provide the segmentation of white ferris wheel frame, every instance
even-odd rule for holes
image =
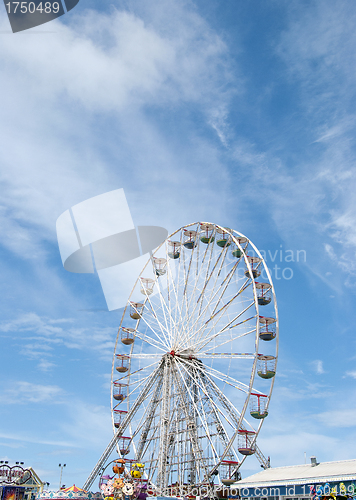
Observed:
[[[196,222],[184,226],[173,232],[150,256],[136,281],[122,315],[118,334],[116,339],[111,373],[112,383],[111,385],[113,393],[113,386],[117,375],[115,371],[115,366],[116,356],[120,339],[120,332],[123,326],[124,319],[127,318],[128,309],[134,292],[141,283],[141,277],[145,275],[145,271],[153,264],[153,257],[162,247],[176,235],[180,233],[180,245],[183,244],[184,231],[186,231],[193,227],[197,228],[202,224],[214,226],[214,235],[216,236],[216,231],[219,230],[228,234],[232,241],[240,251],[241,255],[230,271],[233,275],[235,271],[243,260],[249,275],[249,285],[252,284],[253,294],[253,305],[247,306],[246,311],[250,307],[254,307],[256,314],[256,328],[244,334],[247,335],[255,331],[255,352],[250,354],[253,358],[253,363],[248,387],[244,384],[244,391],[246,394],[244,405],[241,409],[234,409],[239,416],[239,420],[237,424],[235,422],[236,431],[229,438],[228,444],[219,461],[214,467],[209,469],[209,477],[218,469],[224,459],[232,450],[236,454],[233,445],[240,429],[246,429],[246,426],[250,426],[255,433],[252,444],[254,445],[263,423],[264,419],[260,419],[255,428],[244,418],[249,404],[250,398],[253,388],[253,384],[255,379],[257,366],[260,339],[259,335],[260,327],[260,313],[255,279],[253,275],[252,268],[245,250],[247,246],[251,249],[260,260],[260,264],[263,268],[267,277],[268,283],[270,285],[276,323],[275,350],[275,365],[276,367],[278,356],[278,348],[279,330],[278,311],[274,286],[272,280],[269,270],[261,254],[255,245],[243,234],[235,230],[229,230],[216,224],[205,222]],[[157,376],[157,368],[153,369],[154,366],[159,366],[159,361],[153,362],[151,366],[153,371],[147,376],[140,380],[140,386],[135,388],[130,392],[130,383],[131,379],[136,372],[131,372],[131,363],[133,359],[157,358],[161,357],[168,353],[175,341],[173,335],[175,332],[169,328],[172,324],[172,316],[169,315],[170,326],[168,325],[165,311],[170,312],[165,303],[160,288],[158,276],[154,282],[157,287],[163,314],[162,321],[165,322],[165,328],[156,317],[157,323],[160,327],[160,331],[156,332],[152,331],[152,338],[148,339],[141,336],[138,329],[141,321],[145,321],[144,313],[137,321],[135,329],[135,336],[143,342],[147,342],[153,348],[157,351],[155,355],[141,353],[135,355],[135,341],[131,346],[129,355],[129,361],[128,374],[119,380],[127,380],[128,388],[128,392],[126,400],[128,416],[124,421],[123,426],[130,429],[130,436],[135,435],[135,431],[132,427],[132,422],[129,416],[130,412],[137,411],[139,404],[137,400],[141,393],[136,391],[141,386],[144,391],[146,386],[150,386],[146,392],[146,396],[155,384]],[[204,365],[208,374],[225,384],[231,385],[237,389],[243,390],[241,385],[239,388],[237,381],[228,375],[225,375],[211,367]],[[119,455],[121,455],[117,440],[123,431],[115,428],[114,415],[114,408],[118,405],[113,405],[112,418],[115,442]],[[205,248],[205,254],[210,250],[209,262],[207,268],[210,269],[210,264],[216,253],[214,250],[215,243],[209,241]],[[195,245],[191,251],[192,252],[187,273],[184,265],[184,275],[185,287],[188,287],[188,278],[193,258],[193,254],[195,250]],[[216,312],[224,294],[226,289],[223,289],[220,297],[216,305],[212,316],[209,320],[210,322],[216,314],[219,317],[219,312],[226,307],[229,302]],[[274,376],[269,381],[270,384],[268,394],[265,395],[266,399],[266,404],[265,409],[268,410],[268,408],[274,384]],[[215,357],[224,358],[236,358],[244,356],[246,357],[246,353],[233,355],[230,353],[216,353]],[[200,344],[208,345],[212,338],[217,337],[221,332],[214,332],[214,323],[211,329],[212,333],[210,340],[206,339],[200,338]],[[196,326],[193,324],[191,330],[184,333],[185,344],[198,333],[195,329],[193,333],[190,332]],[[228,249],[227,245],[221,249],[221,253],[215,264],[216,267],[221,256],[225,253],[221,260],[221,267],[224,262]],[[212,349],[217,347],[209,348],[204,354],[198,354],[199,359],[209,358],[213,357]],[[214,267],[209,277],[207,272],[205,279],[203,291],[201,291],[201,296],[204,292],[207,283],[213,274]],[[146,294],[143,302],[145,311],[146,303],[152,305],[149,294]],[[178,295],[174,285],[174,279],[172,279],[172,289],[178,304]],[[192,364],[189,360],[184,360],[183,366],[189,367],[189,363]],[[239,468],[247,456],[243,456],[239,461]],[[179,276],[182,260],[180,257],[179,268],[176,274]],[[230,327],[234,320],[231,320],[222,331]],[[246,239],[247,244],[240,244],[239,239]],[[167,262],[167,273],[170,273],[170,267]],[[222,393],[220,397],[230,401]],[[182,309],[178,309],[178,313],[182,316]],[[195,289],[190,296],[195,297]],[[207,428],[207,436],[209,440],[209,432]],[[184,389],[189,392],[188,386]],[[136,394],[139,395],[134,398],[132,396]],[[171,338],[169,338],[170,332],[172,332]],[[177,287],[179,284],[179,280],[177,280]],[[226,287],[230,284],[228,280]],[[133,444],[135,448],[135,442],[132,440]],[[177,315],[177,305],[175,312]],[[215,390],[219,390],[218,385]],[[257,391],[262,395],[262,391]],[[113,395],[111,394],[111,404]],[[197,232],[197,241],[199,236]],[[157,458],[156,467],[158,463]],[[199,273],[203,268],[202,266]]]

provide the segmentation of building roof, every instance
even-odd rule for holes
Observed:
[[[289,466],[274,468],[269,468],[235,483],[234,486],[238,488],[251,487],[287,485],[310,483],[319,483],[337,481],[356,480],[356,459],[351,460],[330,462],[321,463],[317,465],[306,464],[294,466]]]

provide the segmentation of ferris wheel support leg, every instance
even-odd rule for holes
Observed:
[[[270,462],[270,457],[266,458],[256,444],[255,445],[255,455],[258,460],[263,468],[266,469],[270,468],[271,467]]]
[[[214,493],[209,482],[209,472],[207,468],[203,459],[203,454],[200,448],[196,433],[192,427],[188,424],[191,422],[191,417],[187,403],[185,395],[185,391],[183,391],[178,375],[175,370],[172,370],[173,376],[175,380],[175,383],[179,397],[185,416],[187,424],[187,428],[193,453],[195,460],[195,466],[196,470],[203,468],[205,472],[205,476],[203,481],[206,480],[209,484],[209,494],[213,499]]]
[[[122,424],[113,437],[97,463],[88,477],[86,481],[83,486],[83,490],[89,490],[96,478],[99,474],[105,463],[114,449],[117,443],[118,439],[129,424],[138,410],[151,389],[161,369],[161,366],[159,366],[148,380],[145,386],[140,393],[131,409],[126,416]]]
[[[221,441],[225,448],[227,448],[229,442],[228,435],[224,427],[220,417],[216,408],[213,404],[210,403],[210,398],[209,401],[209,406],[210,410],[214,416],[215,418],[215,425],[218,431],[219,437]],[[199,373],[199,378],[201,385],[203,388],[206,394],[208,394],[208,390],[206,385],[205,382],[205,377],[200,375]],[[232,460],[234,460],[234,458],[238,458],[237,456],[235,457],[234,456],[230,451],[229,454],[232,455],[228,457]]]
[[[170,374],[171,370],[171,360],[166,356],[163,371],[162,401],[161,409],[162,408],[160,427],[160,454],[158,463],[157,486],[161,489],[162,495],[167,485],[167,476],[166,471],[167,467],[168,447],[168,434],[169,428],[170,406],[171,382],[171,378]]]
[[[141,433],[140,440],[137,449],[137,461],[140,462],[147,440],[148,436],[155,414],[158,405],[160,401],[159,398],[159,394],[162,388],[162,372],[161,372],[155,389],[149,406],[147,412],[147,417],[144,428]]]

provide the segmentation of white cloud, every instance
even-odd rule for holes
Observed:
[[[325,248],[325,250],[329,257],[333,260],[335,260],[337,257],[332,246],[331,245],[326,243],[324,246]]]
[[[34,403],[38,404],[46,402],[52,402],[56,400],[60,397],[64,396],[64,391],[59,386],[36,384],[25,381],[16,381],[18,382],[8,383],[6,388],[0,396],[2,404],[17,404]]]
[[[28,313],[20,316],[19,318],[0,324],[0,332],[16,334],[17,338],[22,339],[21,354],[30,359],[39,360],[38,368],[43,371],[47,371],[57,365],[50,360],[54,355],[54,349],[58,349],[59,345],[70,349],[95,352],[99,358],[110,362],[114,348],[114,340],[117,333],[115,329],[108,327],[97,327],[93,325],[77,327],[71,318],[50,319],[46,317],[41,317],[34,313]]]
[[[328,427],[355,427],[356,425],[354,417],[355,415],[356,408],[346,408],[348,409],[333,410],[324,412],[319,414],[315,416],[321,423]]]
[[[324,368],[323,367],[323,361],[321,360],[315,360],[311,362],[311,364],[315,373],[320,374],[324,374],[325,372]]]
[[[248,168],[249,183],[245,190],[239,189],[239,195],[249,202],[259,206],[270,215],[282,239],[293,249],[296,245],[308,251],[308,262],[301,266],[311,277],[316,275],[334,290],[340,293],[345,285],[354,287],[356,243],[356,205],[354,195],[356,185],[354,136],[356,123],[352,103],[355,99],[356,77],[353,69],[356,59],[354,23],[356,15],[351,2],[341,2],[336,13],[333,2],[316,0],[306,9],[295,5],[288,7],[289,18],[276,49],[276,53],[285,64],[285,71],[281,77],[298,97],[298,111],[300,121],[290,118],[290,128],[298,135],[298,127],[304,127],[306,136],[312,139],[311,143],[304,142],[305,151],[299,151],[304,146],[298,145],[298,154],[290,153],[291,142],[287,130],[278,136],[278,145],[265,152],[259,151],[257,146],[238,140],[231,154],[238,162]],[[259,186],[259,196],[249,186]],[[323,257],[323,246],[326,251]]]
[[[161,4],[160,22],[156,26],[130,12],[115,10],[109,15],[86,10],[72,25],[53,22],[56,33],[47,35],[45,44],[42,36],[2,38],[3,48],[0,58],[6,67],[2,77],[7,99],[2,111],[6,122],[3,137],[7,137],[7,148],[1,152],[4,185],[3,200],[5,208],[3,226],[17,220],[17,231],[7,231],[18,235],[18,244],[15,238],[9,238],[8,245],[21,247],[24,254],[24,241],[33,240],[24,224],[31,224],[44,237],[42,226],[52,228],[54,216],[75,203],[87,198],[89,193],[98,194],[111,188],[104,163],[98,151],[87,145],[96,142],[97,133],[103,132],[102,144],[107,144],[106,132],[111,136],[113,124],[108,123],[104,131],[95,129],[96,113],[102,113],[105,121],[114,119],[114,129],[119,124],[130,129],[149,128],[144,133],[151,135],[155,125],[146,123],[143,113],[148,105],[181,107],[185,103],[194,103],[210,119],[221,124],[224,119],[223,109],[228,93],[220,88],[229,79],[227,66],[226,47],[220,37],[211,30],[201,17],[179,2]],[[118,146],[109,140],[109,150]],[[76,197],[72,203],[68,202],[75,191]],[[172,23],[172,7],[176,14]],[[29,246],[28,252],[33,254],[35,250]],[[21,148],[16,147],[21,136]],[[87,150],[82,149],[84,142]],[[170,29],[166,25],[169,19]]]

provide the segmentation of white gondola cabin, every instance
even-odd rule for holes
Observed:
[[[152,278],[145,278],[141,277],[140,279],[141,283],[141,293],[148,296],[152,294],[155,282]]]
[[[269,379],[274,377],[276,372],[276,357],[270,355],[266,355],[258,354],[257,369],[257,373],[261,378],[265,379]]]
[[[230,486],[238,480],[240,476],[239,469],[241,462],[228,460],[222,460],[220,466],[220,476],[222,484],[226,486]]]
[[[114,424],[115,428],[120,428],[120,427],[124,420],[128,412],[124,410],[114,409]]]
[[[168,241],[168,256],[172,259],[178,259],[180,256],[180,251],[181,243],[178,241]]]
[[[276,319],[272,317],[266,317],[260,316],[259,319],[260,327],[259,336],[261,340],[268,341],[273,340],[276,336]]]
[[[236,237],[236,239],[239,243],[242,248],[242,250],[236,245],[233,247],[232,251],[232,255],[237,258],[240,258],[243,254],[244,250],[245,252],[248,245],[248,239],[244,237]]]
[[[196,245],[196,240],[197,232],[194,230],[184,230],[184,237],[183,246],[188,249],[193,249]]]
[[[130,317],[133,319],[137,320],[141,318],[143,309],[144,308],[144,304],[135,302],[130,302]]]
[[[166,268],[167,260],[163,258],[159,258],[153,257],[153,260],[154,270],[157,277],[162,276],[165,274],[166,274],[167,270]]]
[[[271,302],[272,296],[272,292],[271,294],[272,289],[272,285],[269,283],[264,283],[256,282],[257,295],[258,303],[260,306],[267,305]]]
[[[217,238],[216,242],[218,246],[223,247],[229,246],[231,243],[231,229],[226,227],[224,228],[217,228],[216,230],[218,234],[217,233]]]
[[[247,256],[247,259],[249,263],[250,264],[252,277],[255,279],[261,275],[261,272],[259,268],[261,261],[262,260],[258,257],[252,256]],[[245,272],[245,277],[250,278],[251,277],[249,269],[247,268]]]
[[[119,438],[118,443],[119,449],[122,456],[124,456],[130,453],[130,445],[131,439],[132,438],[123,436]]]
[[[125,345],[130,345],[134,343],[135,334],[135,330],[132,328],[121,327],[121,342]]]
[[[200,226],[201,230],[200,237],[200,241],[206,244],[212,243],[215,239],[214,235],[215,225],[211,224],[201,224]]]
[[[255,446],[255,442],[256,434],[254,431],[249,431],[244,429],[240,429],[238,432],[238,451],[243,455],[250,455],[254,454],[256,450]]]
[[[268,416],[267,404],[268,402],[268,396],[263,394],[251,393],[250,400],[250,414],[253,418],[258,419],[263,419]]]
[[[129,362],[130,358],[128,355],[116,354],[116,370],[120,373],[124,373],[128,371],[129,369]]]
[[[116,401],[120,401],[121,403],[125,398],[126,400],[128,388],[128,384],[125,384],[118,382],[115,381],[113,385],[113,397]]]

